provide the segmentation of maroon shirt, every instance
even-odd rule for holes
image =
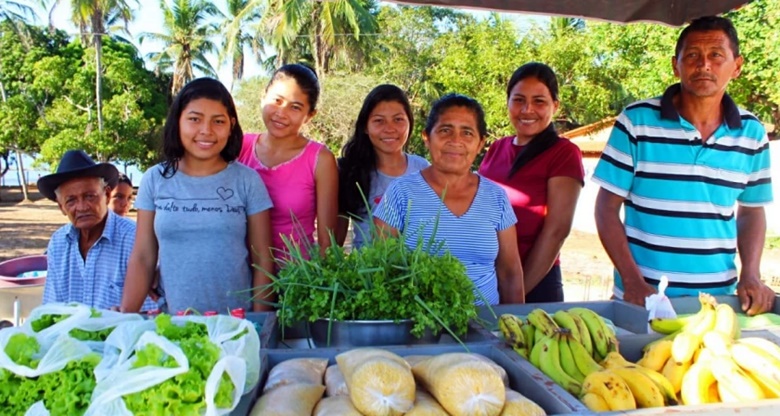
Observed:
[[[506,191],[518,221],[516,225],[518,245],[521,260],[525,261],[528,253],[534,244],[542,229],[547,211],[547,190],[548,180],[553,177],[571,177],[584,184],[584,172],[581,150],[567,139],[561,138],[553,146],[537,156],[508,179],[508,173],[516,156],[524,147],[513,144],[514,135],[498,140],[491,145],[480,166],[479,173],[483,176],[496,182]],[[560,259],[556,258],[555,264],[559,264]]]

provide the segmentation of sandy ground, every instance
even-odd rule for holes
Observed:
[[[47,245],[50,235],[58,228],[66,223],[67,219],[60,211],[55,203],[45,199],[33,189],[30,201],[23,201],[19,189],[0,188],[0,262],[16,257],[43,253]],[[607,299],[611,294],[612,279],[611,281],[612,265],[595,234],[573,230],[562,250],[562,266],[564,281],[565,297],[567,301],[574,301]],[[762,274],[765,280],[775,286],[780,286],[780,248],[765,251],[762,266]]]

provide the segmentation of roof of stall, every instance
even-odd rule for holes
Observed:
[[[635,22],[639,21],[658,22],[676,26],[680,26],[698,17],[719,14],[735,9],[749,2],[749,0],[388,0],[395,3],[490,10],[588,18],[616,22]]]

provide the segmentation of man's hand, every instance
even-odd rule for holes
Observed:
[[[643,280],[639,280],[632,282],[630,282],[625,279],[623,280],[624,290],[623,300],[629,303],[635,304],[644,307],[645,305],[645,298],[653,294],[657,293],[657,289]]]
[[[766,285],[757,277],[750,277],[742,276],[739,280],[737,287],[737,292],[741,305],[742,309],[747,315],[752,316],[766,312],[771,311],[774,305],[776,294],[771,288]]]

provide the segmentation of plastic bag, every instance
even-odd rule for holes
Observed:
[[[46,408],[43,401],[39,401],[34,404],[25,412],[24,416],[50,416],[50,412]]]
[[[91,332],[100,331],[106,329],[115,328],[119,325],[125,322],[136,321],[143,321],[143,316],[136,314],[129,314],[108,310],[99,310],[101,316],[97,317],[90,316],[86,318],[74,321],[73,325],[69,332],[70,333],[75,329]],[[104,341],[85,340],[83,342],[87,343],[93,351],[102,353],[104,349]]]
[[[66,334],[63,334],[58,337],[49,345],[45,346],[41,343],[38,335],[32,332],[30,328],[22,326],[20,327],[8,328],[0,331],[0,368],[5,369],[17,375],[31,378],[62,370],[66,365],[72,361],[80,359],[92,352],[88,345],[72,338]],[[41,348],[36,357],[41,357],[40,361],[35,369],[15,362],[6,354],[5,349],[12,335],[22,333],[38,339],[41,344]]]
[[[152,320],[123,322],[106,338],[103,360],[94,371],[98,383],[92,398],[92,404],[85,415],[130,415],[122,396],[145,390],[189,370],[189,363],[185,354],[178,345],[156,333],[157,323]],[[237,406],[242,395],[252,390],[259,380],[260,369],[259,346],[259,337],[253,325],[248,321],[228,316],[220,315],[208,317],[192,316],[170,318],[174,325],[183,325],[188,321],[206,325],[209,340],[221,350],[220,358],[215,364],[206,381],[205,388],[206,416],[215,416],[229,413]],[[138,368],[132,368],[135,358],[134,352],[151,343],[155,344],[176,361],[177,366],[172,368],[149,366]],[[214,398],[223,374],[227,374],[234,388],[231,408],[216,408]]]
[[[36,337],[41,345],[42,349],[46,349],[62,334],[66,334],[80,322],[90,317],[92,313],[92,309],[85,305],[77,303],[46,303],[33,309],[23,326],[31,332],[36,334]],[[35,331],[32,326],[46,315],[68,315],[67,317],[40,331]]]
[[[662,276],[658,288],[658,293],[645,297],[645,306],[648,313],[648,321],[657,318],[675,318],[677,315],[669,299],[665,294],[665,290],[668,286],[668,279],[666,276]],[[648,332],[650,333],[654,332],[648,322]]]

